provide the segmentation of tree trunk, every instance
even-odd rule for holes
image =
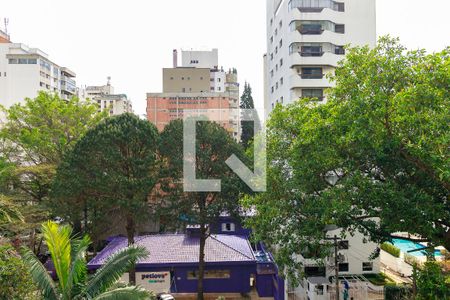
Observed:
[[[134,219],[132,215],[128,213],[126,220],[126,227],[128,242],[128,246],[130,246],[134,245],[135,225]],[[129,284],[131,285],[135,285],[136,283],[136,279],[135,266],[131,266],[133,267],[129,270]]]
[[[205,246],[207,234],[205,224],[201,224],[200,231],[200,239],[199,260],[199,264],[198,279],[197,296],[197,300],[204,300],[203,289],[204,270],[205,268]]]

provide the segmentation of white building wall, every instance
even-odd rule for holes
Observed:
[[[328,69],[323,72],[329,72],[328,67],[336,67],[339,60],[345,57],[334,53],[326,53],[320,57],[302,57],[298,52],[290,53],[289,48],[293,43],[331,43],[337,46],[343,46],[349,44],[353,46],[364,45],[374,46],[376,42],[376,13],[375,0],[345,0],[333,1],[337,3],[344,3],[346,11],[342,12],[327,8],[319,12],[302,12],[297,8],[289,9],[289,3],[297,0],[266,0],[267,8],[267,54],[265,58],[266,70],[266,106],[266,117],[277,103],[288,104],[302,97],[302,88],[309,88],[324,89],[332,86],[328,80],[302,79],[298,73],[298,67],[317,67],[322,66]],[[330,21],[337,24],[345,24],[345,33],[338,33],[327,30],[318,35],[310,35],[302,34],[296,30],[292,31],[290,25],[294,21],[307,21]],[[320,0],[323,4],[328,0]],[[312,0],[313,3],[319,0]]]
[[[26,98],[33,98],[37,96],[40,91],[54,92],[61,95],[61,86],[60,82],[61,76],[61,68],[49,60],[47,54],[38,49],[30,48],[24,44],[12,43],[0,43],[0,104],[7,108],[16,103],[23,103]],[[32,64],[9,63],[9,58],[13,58],[32,59],[37,60]]]
[[[182,51],[182,67],[186,67],[207,68],[214,69],[218,68],[218,49],[215,48],[210,51]]]

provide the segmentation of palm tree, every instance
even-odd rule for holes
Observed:
[[[3,195],[0,195],[0,224],[3,223],[9,223],[15,221],[23,221],[23,218],[20,212],[13,206],[11,204],[8,198]]]
[[[58,279],[58,283],[54,282],[43,265],[31,250],[24,248],[22,252],[23,259],[38,287],[46,300],[78,300],[91,299],[95,300],[126,299],[150,299],[150,294],[142,288],[134,286],[119,287],[117,283],[121,276],[140,259],[147,257],[148,253],[143,247],[129,247],[111,256],[95,274],[90,277],[87,272],[86,252],[91,242],[88,236],[81,238],[72,238],[72,227],[59,225],[52,221],[42,224],[42,233],[51,255]]]

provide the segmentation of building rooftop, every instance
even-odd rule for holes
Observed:
[[[162,235],[152,235],[136,237],[135,240],[136,245],[145,247],[149,251],[150,255],[146,258],[138,262],[137,265],[144,264],[188,264],[197,263],[199,259],[199,237],[191,236],[184,234],[164,234]],[[242,236],[222,235],[212,235],[206,240],[205,251],[205,259],[206,263],[228,262],[255,262],[255,257],[253,251],[247,238]],[[114,237],[110,242],[105,249],[89,262],[88,267],[93,268],[100,267],[111,255],[127,247],[127,237]]]

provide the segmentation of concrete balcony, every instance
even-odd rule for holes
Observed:
[[[302,79],[300,75],[298,74],[291,75],[290,82],[291,89],[300,88],[326,88],[334,86],[328,80],[325,76],[323,78],[317,79]]]
[[[321,12],[302,12],[298,9],[294,9],[290,11],[290,18],[292,21],[297,20],[328,20],[334,22],[334,23],[345,24],[345,13],[332,10],[328,8],[324,8]]]
[[[332,32],[327,30],[323,31],[323,33],[319,35],[302,35],[299,31],[295,30],[290,33],[290,39],[292,43],[296,42],[307,43],[330,43],[336,45],[346,45],[352,41],[348,41],[348,35],[340,33]]]
[[[290,54],[290,66],[291,68],[296,66],[311,65],[324,65],[333,67],[337,67],[339,61],[343,59],[346,56],[341,55],[337,55],[333,53],[327,52],[323,53],[322,56],[301,56],[301,54],[297,52]]]

